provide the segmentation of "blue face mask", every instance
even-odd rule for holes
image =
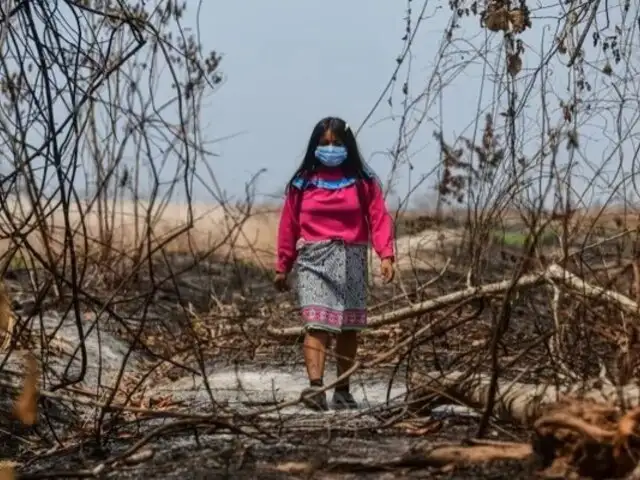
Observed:
[[[330,167],[336,167],[342,164],[346,160],[347,156],[347,150],[344,146],[328,145],[323,145],[317,147],[315,151],[315,155],[318,160],[324,165]]]

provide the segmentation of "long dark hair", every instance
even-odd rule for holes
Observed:
[[[364,161],[360,153],[357,142],[352,130],[343,119],[336,117],[326,117],[318,122],[315,126],[309,139],[305,155],[300,165],[289,182],[287,188],[291,188],[295,180],[300,179],[304,182],[321,164],[315,157],[315,151],[325,133],[330,130],[342,143],[347,148],[347,157],[344,163],[340,167],[345,174],[354,176],[359,179],[370,178],[372,175],[365,165]]]

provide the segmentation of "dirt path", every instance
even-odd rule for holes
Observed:
[[[185,415],[213,415],[232,423],[239,431],[204,422],[197,427],[184,425],[177,418],[141,419],[129,414],[116,418],[116,411],[108,412],[103,434],[107,440],[96,450],[91,436],[101,408],[90,402],[71,405],[69,401],[47,400],[46,416],[42,408],[37,432],[25,429],[14,431],[38,448],[15,442],[15,436],[4,435],[5,455],[20,459],[22,478],[70,478],[80,471],[91,472],[138,442],[145,441],[137,453],[138,463],[121,463],[107,478],[181,479],[188,478],[310,478],[281,471],[286,462],[314,461],[320,470],[311,478],[433,478],[438,472],[422,468],[412,470],[394,468],[392,474],[382,468],[375,471],[355,473],[348,468],[339,472],[326,472],[321,465],[334,458],[376,459],[383,462],[405,454],[420,442],[458,441],[474,434],[478,422],[470,412],[442,406],[420,421],[435,424],[433,431],[416,436],[408,432],[408,427],[397,426],[394,418],[402,413],[406,389],[403,371],[393,376],[389,369],[359,372],[352,377],[353,393],[362,408],[352,412],[312,412],[297,404],[274,411],[274,403],[295,401],[308,382],[298,355],[289,355],[285,364],[277,364],[274,354],[259,365],[256,360],[241,360],[230,366],[231,353],[215,353],[207,352],[206,377],[214,398],[212,404],[201,376],[179,368],[171,375],[157,374],[146,380],[145,400],[163,398],[170,400],[170,407],[151,406],[158,411],[167,408]],[[122,364],[126,361],[123,383],[130,389],[157,360],[138,349],[129,353],[128,340],[112,327],[118,323],[104,315],[97,323],[94,314],[88,311],[83,318],[87,365],[84,381],[75,387],[91,393],[103,387],[99,400],[116,384]],[[41,339],[47,338],[47,386],[57,383],[63,375],[74,377],[81,369],[78,332],[72,316],[49,310],[32,322],[32,351],[42,351]],[[204,300],[208,292],[193,292],[188,285],[200,285],[203,289],[226,288],[217,298],[232,298],[231,280],[205,283],[202,278],[213,278],[213,274],[202,266],[203,272],[186,279],[179,298],[163,292],[162,300],[155,301],[147,322],[170,325],[179,334],[186,315],[177,307],[177,301],[189,301],[193,306]],[[527,465],[513,464],[442,474],[443,478],[504,478],[494,475],[498,468],[515,478],[530,478]],[[256,273],[247,272],[247,282],[240,282],[247,297],[267,289],[267,281]],[[7,360],[6,370],[20,372],[25,356],[14,351]],[[17,310],[26,316],[28,296],[15,294],[16,303],[24,302]],[[330,361],[325,382],[331,382],[336,378]],[[191,351],[189,360],[179,360],[187,367],[197,369]],[[54,428],[65,446],[57,446],[49,427]],[[139,321],[132,312],[126,321],[134,329]],[[273,411],[249,418],[247,414],[266,409]],[[3,373],[3,378],[14,382],[16,377]],[[503,433],[492,431],[493,438],[501,438]],[[78,432],[84,432],[83,444],[79,443]],[[292,345],[285,349],[298,351],[300,346]],[[247,349],[248,345],[238,344],[236,350]],[[161,342],[170,343],[172,338],[166,335]],[[221,322],[220,317],[213,316],[210,322]]]

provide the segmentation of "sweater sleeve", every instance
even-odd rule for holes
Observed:
[[[297,256],[296,244],[299,237],[299,225],[297,217],[298,204],[301,191],[295,188],[289,188],[286,195],[279,222],[277,244],[277,250],[276,271],[280,273],[289,273]]]
[[[394,227],[393,220],[387,209],[382,188],[375,178],[367,181],[368,201],[368,210],[370,225],[372,246],[377,254],[381,259],[389,258],[394,260]]]

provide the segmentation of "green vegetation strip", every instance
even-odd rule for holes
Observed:
[[[508,231],[494,230],[492,234],[495,240],[502,243],[507,246],[518,247],[524,246],[528,235],[528,232]],[[556,234],[550,230],[545,230],[538,236],[538,245],[552,245],[557,241]]]

